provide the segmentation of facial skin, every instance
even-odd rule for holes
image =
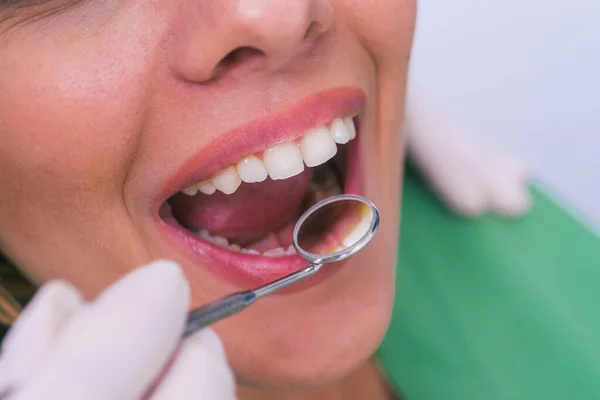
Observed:
[[[186,159],[229,130],[294,106],[313,93],[340,86],[359,87],[366,93],[366,109],[360,144],[366,197],[378,205],[382,216],[381,229],[372,244],[333,276],[306,290],[268,297],[237,316],[213,325],[227,347],[229,359],[242,383],[259,386],[299,387],[320,385],[346,376],[372,355],[385,333],[393,304],[394,278],[400,199],[404,94],[415,16],[415,0],[110,0],[49,0],[44,2],[23,0],[22,5],[0,7],[0,249],[38,282],[59,278],[74,282],[90,298],[129,270],[158,257],[179,261],[190,281],[195,306],[240,289],[180,251],[158,228],[152,202]],[[234,63],[222,61],[234,49],[253,47]]]

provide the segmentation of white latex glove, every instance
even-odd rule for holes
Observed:
[[[189,302],[189,288],[180,268],[172,262],[158,261],[134,271],[103,292],[95,301],[87,304],[73,287],[63,282],[52,282],[43,286],[7,335],[0,354],[0,399],[5,400],[138,400],[235,399],[234,378],[226,360],[224,350],[218,337],[213,331],[206,329],[182,341],[181,337],[186,319]]]
[[[528,185],[528,172],[522,162],[496,148],[486,146],[464,133],[460,127],[422,98],[412,93],[407,99],[407,150],[417,166],[442,201],[453,211],[464,216],[475,216],[488,211],[510,217],[520,216],[529,210],[531,201]]]

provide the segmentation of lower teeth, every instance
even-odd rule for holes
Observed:
[[[309,206],[319,201],[332,196],[343,193],[338,175],[331,168],[325,167],[316,167],[313,173],[313,179],[310,183],[307,199]],[[220,247],[239,253],[249,255],[260,255],[270,257],[278,257],[296,255],[296,250],[292,244],[286,249],[279,247],[267,250],[262,253],[254,249],[243,248],[235,243],[230,244],[228,239],[222,236],[217,235],[213,235],[208,231],[204,229],[196,230],[191,230],[195,235]]]
[[[261,255],[271,257],[279,257],[287,255],[295,255],[296,251],[293,245],[291,245],[286,249],[279,247],[268,250],[262,253],[254,249],[243,248],[237,244],[230,244],[228,239],[224,237],[212,234],[206,230],[202,229],[201,230],[192,232],[197,236],[218,246],[238,253],[250,255]]]
[[[253,249],[244,249],[246,248],[240,250],[242,251],[239,251],[243,254],[257,255],[261,255],[261,253]]]
[[[277,247],[279,248],[271,249],[263,253],[263,256],[267,256],[278,257],[285,255],[285,250],[281,247]]]

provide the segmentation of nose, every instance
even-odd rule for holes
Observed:
[[[334,17],[333,9],[328,0],[188,0],[185,7],[181,7],[176,30],[176,45],[170,47],[174,49],[173,66],[179,75],[188,80],[197,82],[206,81],[214,78],[237,65],[253,61],[263,68],[274,70],[282,68],[292,62],[300,53],[309,52],[319,37],[332,28]]]

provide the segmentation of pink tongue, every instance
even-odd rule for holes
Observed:
[[[291,219],[299,214],[303,202],[307,193],[312,174],[309,168],[299,175],[285,180],[272,181],[269,177],[266,181],[259,183],[242,183],[235,193],[231,195],[226,195],[220,192],[210,195],[200,193],[193,197],[180,193],[170,200],[173,214],[178,221],[188,228],[203,229],[207,230],[212,234],[234,239],[239,243],[247,242],[260,238],[285,226]]]

